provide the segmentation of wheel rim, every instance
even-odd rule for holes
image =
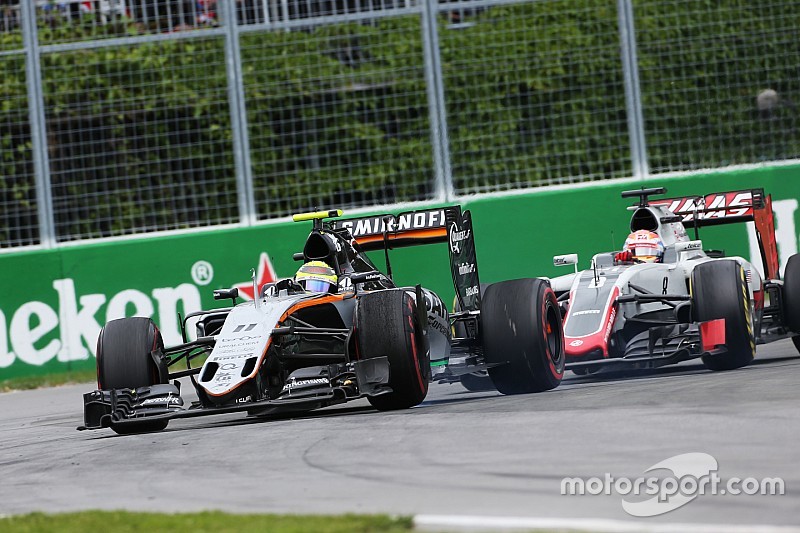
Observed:
[[[559,371],[563,356],[561,326],[556,307],[552,303],[548,302],[546,313],[546,320],[545,324],[547,335],[546,339],[550,356],[555,369]]]

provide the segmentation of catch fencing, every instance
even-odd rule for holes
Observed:
[[[798,159],[798,96],[800,92],[800,2],[599,0],[194,0],[4,0],[0,10],[0,250],[56,247],[69,241],[225,225],[249,225],[314,208],[354,208],[410,202],[455,201],[467,195],[621,178],[662,179],[669,173]]]

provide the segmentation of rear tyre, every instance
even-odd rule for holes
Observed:
[[[125,388],[132,389],[164,383],[150,353],[157,348],[163,348],[163,340],[160,332],[150,318],[134,317],[109,321],[99,335],[97,347],[97,369],[98,385],[101,390],[121,389]],[[112,427],[119,434],[160,431],[167,427],[169,421],[165,420],[148,421],[126,423],[124,426]]]
[[[390,369],[389,385],[393,392],[367,398],[376,409],[383,411],[410,408],[422,402],[427,394],[430,377],[430,360],[425,337],[417,319],[417,309],[414,299],[405,290],[388,290],[367,294],[361,297],[356,308],[356,326],[359,357],[366,359],[384,356],[388,358]]]
[[[784,270],[782,295],[783,305],[784,322],[787,328],[793,333],[800,334],[800,254],[795,254],[790,257]],[[799,352],[800,350],[800,335],[792,337],[793,344]]]
[[[800,333],[800,254],[794,254],[789,259],[785,268],[783,279],[784,280],[782,293],[784,320],[786,326],[792,333]],[[799,337],[792,337],[796,347],[800,342]]]
[[[734,260],[720,260],[702,263],[694,268],[691,279],[692,301],[696,321],[700,322],[718,319],[725,319],[726,353],[702,356],[702,360],[706,367],[715,371],[736,369],[745,366],[753,360],[755,353],[755,342],[752,317],[752,309],[743,268]]]
[[[557,387],[563,377],[565,360],[562,318],[555,294],[547,282],[540,279],[519,279],[492,284],[487,287],[482,300],[481,315],[483,346],[486,362],[490,364],[504,363],[487,369],[496,389],[504,394],[515,394],[545,391]]]

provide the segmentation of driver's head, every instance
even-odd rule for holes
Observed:
[[[334,269],[330,267],[327,263],[320,261],[310,261],[300,267],[295,276],[295,281],[302,286],[305,290],[310,292],[331,293],[336,292],[338,279]]]
[[[663,258],[664,246],[659,236],[654,232],[646,230],[639,230],[630,234],[626,240],[624,249],[632,254],[633,258],[642,262],[661,262]]]

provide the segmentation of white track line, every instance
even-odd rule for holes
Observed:
[[[618,533],[800,533],[800,527],[788,526],[708,524],[696,523],[681,523],[669,524],[605,519],[513,517],[472,516],[450,515],[416,515],[413,520],[415,528],[423,530],[472,531],[549,530]]]

